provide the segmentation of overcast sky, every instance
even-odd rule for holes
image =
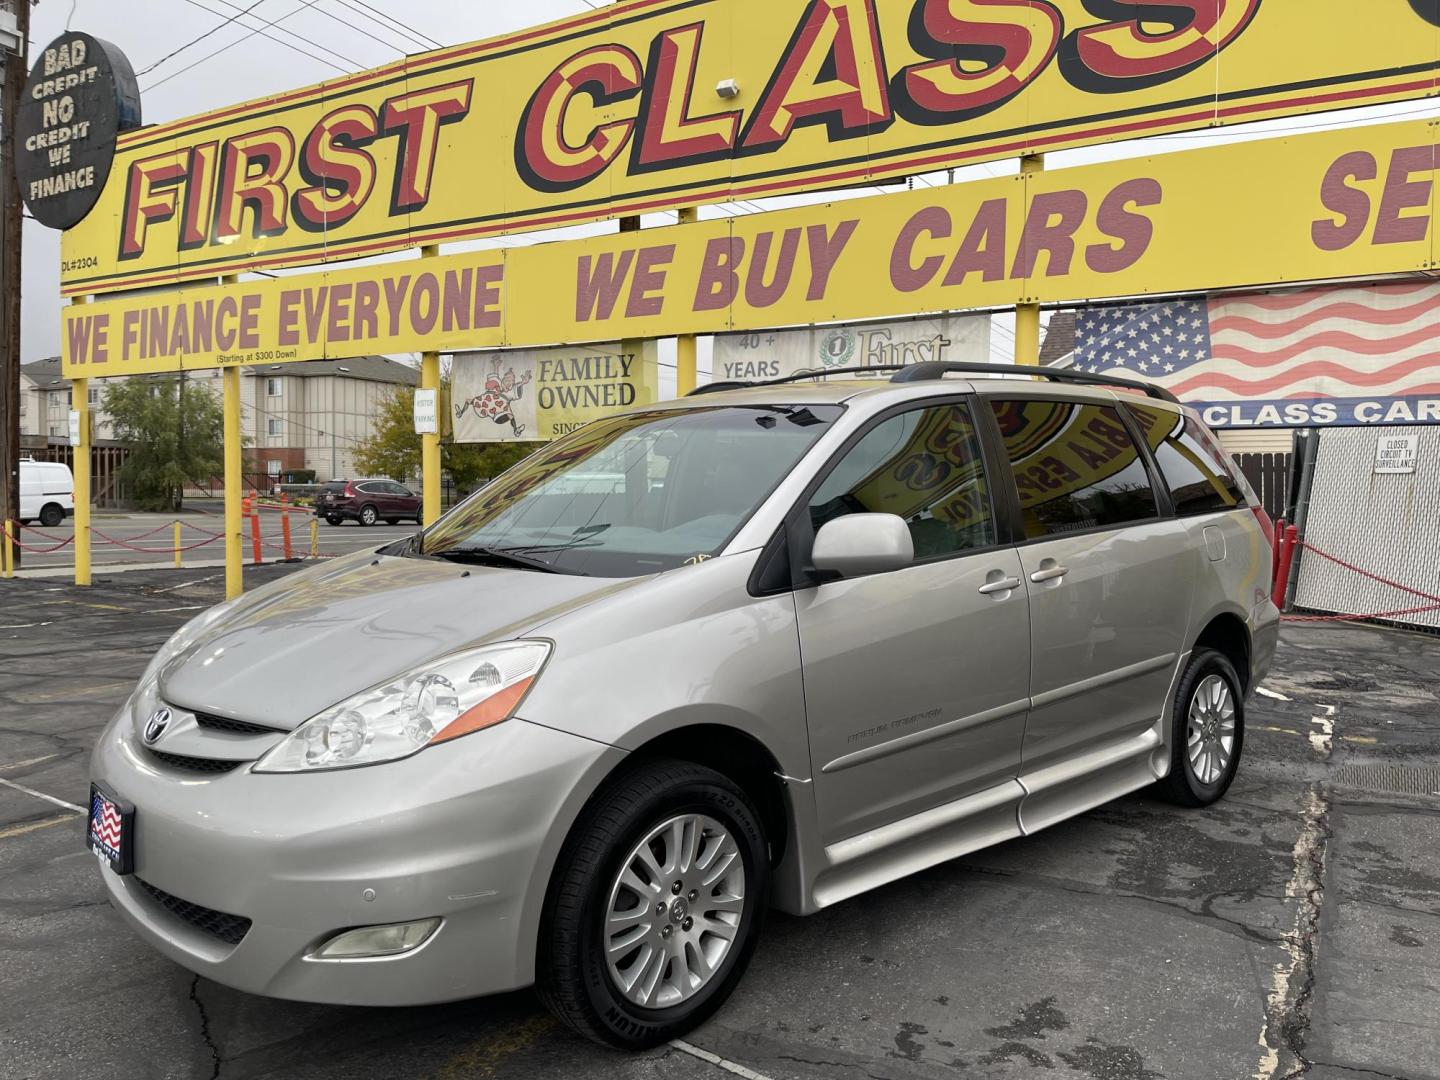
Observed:
[[[158,123],[388,62],[403,54],[487,37],[601,5],[599,0],[219,0],[41,0],[32,10],[32,55],[69,26],[119,45],[140,75],[144,121]],[[1145,140],[1049,155],[1046,168],[1211,145],[1228,141],[1404,117],[1440,115],[1440,105],[1420,102]],[[24,239],[24,361],[59,353],[59,234],[27,220]],[[1012,316],[996,316],[992,358],[1004,361],[1013,349]],[[956,183],[1015,171],[1012,160],[955,170]],[[546,240],[616,227],[608,224],[542,234]],[[760,201],[766,208],[837,196],[833,194]],[[947,182],[944,173],[918,179],[918,185]],[[751,203],[731,210],[748,213],[761,207]],[[205,40],[181,49],[207,31]],[[525,243],[541,237],[505,241]],[[708,358],[702,348],[702,371]]]

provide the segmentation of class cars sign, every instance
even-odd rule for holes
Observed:
[[[546,26],[427,54],[301,90],[126,134],[95,213],[65,236],[61,289],[67,296],[149,286],[240,271],[347,259],[410,247],[734,199],[846,186],[1044,150],[1434,94],[1440,57],[1440,8],[1428,0],[1155,0],[1139,5],[1119,0],[626,0]]]

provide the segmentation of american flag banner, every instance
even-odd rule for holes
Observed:
[[[1282,293],[1233,295],[1082,309],[1077,312],[1073,364],[1078,371],[1140,377],[1158,383],[1200,411],[1211,427],[1354,426],[1383,423],[1440,423],[1440,282],[1425,281],[1361,286],[1321,287]]]

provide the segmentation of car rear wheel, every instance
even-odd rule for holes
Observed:
[[[1156,785],[1161,796],[1182,806],[1199,807],[1212,804],[1224,795],[1238,770],[1244,738],[1244,707],[1240,680],[1230,659],[1214,649],[1203,648],[1195,650],[1177,687],[1172,719],[1170,774]]]
[[[47,504],[41,509],[40,520],[42,526],[50,528],[58,526],[63,522],[65,515],[63,510],[58,504]]]
[[[378,512],[374,506],[368,505],[362,508],[359,515],[359,521],[361,525],[367,527],[375,525],[378,519]]]
[[[341,524],[343,519],[340,515],[331,514],[333,515],[327,515],[325,520],[332,526],[337,526]]]
[[[639,764],[601,790],[568,837],[547,896],[537,956],[538,992],[549,1008],[572,1029],[596,1041],[629,1050],[660,1045],[699,1024],[723,1003],[740,979],[757,942],[769,886],[768,849],[759,815],[743,791],[720,773],[691,763],[661,760]]]

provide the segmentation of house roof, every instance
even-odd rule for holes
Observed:
[[[1052,366],[1072,354],[1075,349],[1076,313],[1075,309],[1066,309],[1054,312],[1049,320],[1045,338],[1040,351],[1039,361],[1042,366]]]
[[[246,365],[246,374],[310,378],[327,376],[406,385],[418,385],[419,373],[416,368],[385,356],[368,355],[350,358],[304,361],[273,365]],[[71,382],[61,375],[60,357],[51,357],[22,365],[21,371],[42,390],[65,389]]]

